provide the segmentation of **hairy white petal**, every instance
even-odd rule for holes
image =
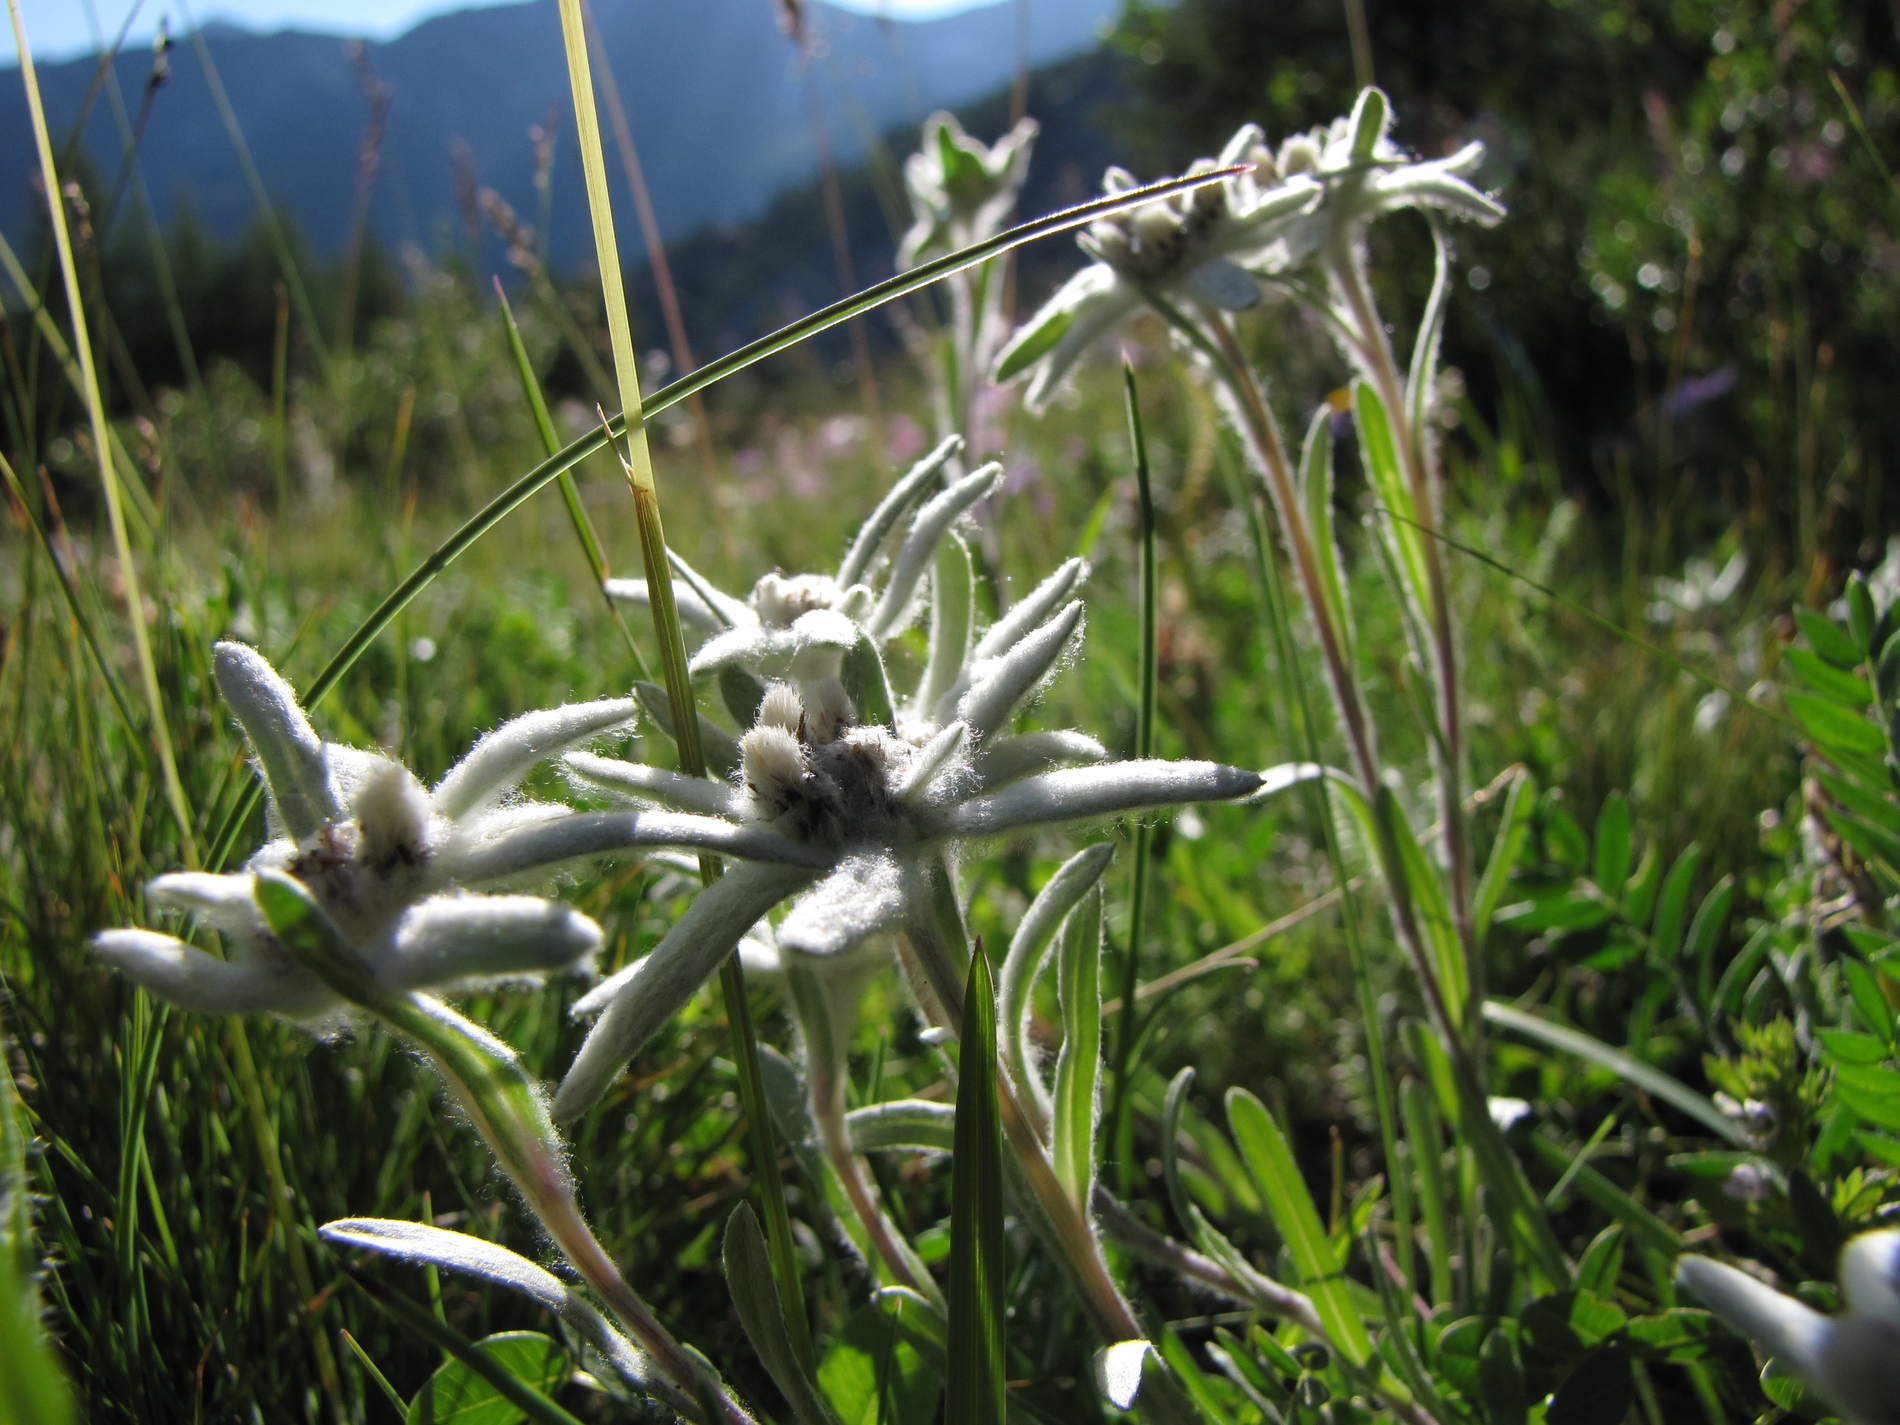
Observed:
[[[889,930],[903,919],[908,907],[900,868],[887,853],[849,855],[807,895],[795,903],[775,930],[780,952],[815,957],[831,957],[843,954],[872,936]]]
[[[965,443],[961,435],[953,435],[946,438],[914,465],[879,503],[860,529],[838,570],[836,578],[840,587],[848,588],[865,580],[870,574],[880,546],[909,510],[923,495],[949,460],[962,451]]]
[[[1737,1269],[1693,1253],[1679,1258],[1675,1281],[1693,1293],[1734,1331],[1747,1337],[1803,1375],[1810,1375],[1818,1366],[1832,1325],[1826,1317]]]
[[[634,699],[612,699],[534,712],[510,721],[481,738],[470,752],[444,777],[431,794],[439,812],[454,820],[479,809],[515,788],[537,762],[629,722],[639,709]]]
[[[682,624],[699,632],[714,633],[728,627],[689,584],[676,577],[673,581],[674,599]],[[608,598],[643,609],[650,608],[649,591],[644,578],[613,578],[605,581],[604,588]]]
[[[633,974],[616,978],[616,991],[581,1048],[556,1094],[551,1109],[557,1121],[571,1121],[597,1102],[628,1062],[664,1023],[683,1008],[757,920],[777,902],[809,882],[812,872],[781,866],[743,864],[700,893]]]
[[[935,814],[930,830],[937,836],[984,837],[1035,825],[1059,823],[1162,808],[1183,803],[1234,799],[1258,790],[1263,779],[1252,771],[1210,762],[1147,760],[1049,772],[1016,783],[1001,791],[948,807]]]
[[[436,838],[433,834],[434,815],[431,800],[409,769],[393,761],[374,768],[359,787],[351,806],[358,828],[358,855],[364,863],[378,868],[390,867],[400,860],[418,860]]]
[[[803,613],[792,623],[790,632],[794,640],[794,651],[786,671],[795,682],[805,683],[836,679],[840,673],[845,654],[859,639],[859,627],[852,620],[832,610],[821,609]]]
[[[485,979],[534,974],[568,967],[599,952],[602,936],[597,923],[559,902],[524,896],[457,895],[433,897],[407,909],[393,928],[388,948],[373,956],[379,980],[388,988],[408,990]]]
[[[1081,626],[1083,607],[1080,601],[1073,601],[1060,613],[981,670],[957,708],[958,717],[970,725],[973,739],[978,743],[1005,725],[1018,707],[1050,675]]]
[[[968,739],[968,726],[957,721],[936,734],[916,755],[897,790],[899,801],[915,801],[928,793],[940,774],[957,759]]]
[[[1000,656],[1049,617],[1056,609],[1065,603],[1088,577],[1091,567],[1086,559],[1075,557],[1066,561],[991,626],[977,642],[971,652],[972,661]]]
[[[119,929],[100,933],[92,941],[96,955],[148,990],[194,1012],[216,1014],[271,1012],[297,1019],[314,1018],[337,1008],[340,1002],[317,981],[286,960],[280,967],[261,960],[222,961],[168,935],[136,929]]]
[[[689,661],[688,670],[694,679],[706,676],[729,666],[739,666],[770,676],[783,676],[797,645],[797,638],[789,629],[764,627],[755,622],[718,633],[698,649]]]
[[[299,704],[293,689],[258,652],[240,643],[223,640],[214,646],[213,670],[220,689],[257,756],[279,818],[293,839],[300,839],[341,813],[326,773],[322,744]]]
[[[585,790],[639,803],[708,816],[736,817],[741,809],[741,798],[730,785],[701,777],[689,777],[681,773],[583,752],[566,754],[561,767],[570,780]]]
[[[1037,731],[1022,734],[994,737],[984,744],[971,763],[978,793],[990,791],[1022,777],[1068,765],[1105,761],[1109,754],[1101,743],[1088,735],[1074,731]]]
[[[550,872],[565,863],[580,859],[660,847],[709,851],[751,860],[814,868],[828,863],[823,853],[800,845],[774,833],[709,817],[669,812],[633,811],[594,811],[532,823],[470,845],[457,843],[440,854],[441,875],[447,880],[472,885],[538,872]]]
[[[1000,463],[992,462],[967,475],[934,497],[918,512],[895,559],[880,601],[865,626],[872,639],[883,639],[902,629],[921,579],[935,557],[937,546],[957,521],[971,507],[1000,486],[1004,471]]]

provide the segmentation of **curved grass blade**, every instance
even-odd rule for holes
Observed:
[[[965,991],[952,1179],[947,1384],[944,1425],[1004,1425],[1007,1402],[1004,1321],[1003,1161],[998,1087],[995,997],[987,958],[979,948],[973,953]]]
[[[1610,1070],[1636,1087],[1666,1101],[1736,1147],[1747,1146],[1742,1131],[1709,1100],[1670,1075],[1580,1031],[1546,1021],[1514,1007],[1495,1001],[1486,1001],[1483,1011],[1485,1019],[1559,1051],[1582,1057]]]

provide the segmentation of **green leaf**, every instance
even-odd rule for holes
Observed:
[[[1555,1024],[1498,1001],[1485,1002],[1484,1018],[1556,1050],[1580,1056],[1611,1070],[1635,1086],[1675,1106],[1718,1135],[1741,1147],[1745,1141],[1738,1127],[1707,1098],[1666,1073],[1574,1028]]]
[[[12,1425],[66,1425],[74,1419],[71,1396],[42,1321],[42,1307],[35,1277],[41,1261],[33,1230],[27,1148],[29,1138],[17,1096],[10,1060],[0,1070],[0,1421]],[[8,1051],[4,1035],[0,1033],[0,1061]]]
[[[942,1388],[941,1373],[932,1367],[910,1339],[902,1321],[903,1302],[876,1301],[857,1308],[831,1343],[818,1371],[818,1380],[843,1425],[891,1425],[933,1418]]]
[[[1824,615],[1803,607],[1796,607],[1794,615],[1800,630],[1808,639],[1815,652],[1832,664],[1843,669],[1852,669],[1860,663],[1865,655],[1850,634]]]
[[[840,677],[862,723],[895,730],[894,704],[882,657],[867,633],[860,632],[858,639],[845,654]]]
[[[1675,1230],[1592,1167],[1574,1162],[1572,1151],[1540,1134],[1533,1134],[1529,1143],[1550,1169],[1559,1173],[1570,1172],[1577,1192],[1623,1224],[1649,1247],[1671,1257],[1682,1250],[1682,1238]]]
[[[464,1359],[452,1359],[437,1369],[410,1401],[406,1425],[514,1425],[523,1418],[521,1408],[504,1396],[490,1378],[478,1372]],[[474,1343],[474,1348],[523,1385],[545,1397],[559,1389],[572,1374],[572,1366],[563,1348],[543,1333],[522,1331],[494,1334]]]
[[[1725,875],[1710,891],[1700,906],[1688,932],[1686,948],[1688,958],[1696,967],[1695,991],[1696,1002],[1706,1012],[1713,997],[1715,984],[1714,955],[1728,920],[1735,896],[1735,883],[1733,875]]]
[[[721,697],[736,726],[742,730],[751,728],[757,720],[757,713],[767,691],[765,683],[749,671],[735,664],[728,664],[719,671],[718,680]]]
[[[1625,1419],[1634,1400],[1634,1382],[1627,1348],[1619,1343],[1610,1343],[1596,1348],[1585,1355],[1554,1393],[1546,1412],[1546,1425],[1600,1425]]]
[[[1593,1293],[1597,1298],[1608,1299],[1616,1290],[1621,1274],[1624,1255],[1625,1231],[1621,1226],[1612,1224],[1599,1233],[1586,1250],[1578,1265],[1576,1279],[1578,1290]]]
[[[1038,326],[1021,330],[1012,340],[994,374],[997,384],[1004,384],[1031,367],[1054,349],[1076,320],[1079,311],[1073,306],[1059,306],[1053,303],[1044,307],[1038,314],[1042,319]]]
[[[1870,655],[1874,652],[1873,643],[1877,621],[1877,615],[1873,598],[1866,576],[1862,571],[1856,570],[1848,576],[1845,592],[1849,618],[1849,631],[1863,654]]]
[[[1881,990],[1874,971],[1858,960],[1843,958],[1842,971],[1848,989],[1858,1011],[1870,1030],[1890,1047],[1894,1045],[1896,1038],[1894,1013]]]
[[[1615,906],[1588,883],[1580,882],[1575,886],[1550,886],[1533,890],[1529,899],[1502,908],[1496,915],[1497,922],[1518,933],[1533,934],[1552,930],[1577,931],[1593,929],[1609,921],[1615,913]]]
[[[1480,1377],[1480,1352],[1489,1331],[1487,1323],[1480,1317],[1467,1317],[1451,1323],[1439,1337],[1436,1348],[1437,1368],[1446,1381],[1461,1395],[1475,1404],[1481,1400]]]
[[[956,1150],[953,1154],[947,1384],[944,1425],[1004,1425],[1007,1398],[1004,1332],[1005,1285],[1002,1145],[998,1095],[996,1005],[987,956],[973,952],[965,994],[956,1107]]]
[[[1390,787],[1380,785],[1375,800],[1376,814],[1384,821],[1385,835],[1396,852],[1410,893],[1414,915],[1422,932],[1449,1011],[1455,1020],[1462,1019],[1470,992],[1464,952],[1453,924],[1443,878],[1437,866],[1426,857],[1404,814],[1402,806]]]
[[[1886,751],[1887,739],[1880,727],[1866,718],[1835,703],[1810,694],[1788,693],[1785,701],[1810,737],[1823,751],[1838,749],[1851,753],[1877,755]]]
[[[1621,894],[1623,916],[1632,925],[1640,927],[1649,923],[1661,885],[1661,862],[1655,841],[1652,837],[1639,864],[1626,883]]]
[[[787,1323],[764,1234],[749,1204],[741,1201],[729,1217],[724,1236],[723,1261],[728,1287],[747,1337],[761,1362],[790,1404],[800,1425],[836,1425],[837,1418],[798,1358]]]
[[[1699,866],[1701,851],[1699,844],[1692,842],[1676,859],[1664,880],[1651,933],[1656,965],[1673,970],[1681,947],[1683,931],[1687,920],[1689,898]]]
[[[1888,638],[1881,651],[1875,671],[1875,681],[1882,703],[1890,706],[1900,699],[1900,633]]]
[[[1266,1200],[1301,1279],[1301,1286],[1311,1298],[1335,1348],[1355,1366],[1364,1366],[1373,1354],[1372,1344],[1319,1215],[1282,1132],[1260,1100],[1241,1087],[1230,1089],[1226,1099],[1230,1128],[1242,1157]]]
[[[1614,792],[1605,800],[1596,824],[1592,879],[1607,896],[1619,897],[1629,873],[1631,862],[1631,822],[1627,801],[1621,792]]]
[[[1887,1041],[1874,1035],[1843,1030],[1821,1029],[1816,1034],[1828,1054],[1844,1064],[1866,1066],[1882,1064],[1890,1055],[1891,1047]]]
[[[1803,1380],[1777,1359],[1770,1359],[1763,1367],[1759,1378],[1762,1391],[1777,1407],[1796,1416],[1810,1420],[1821,1420],[1833,1416],[1831,1408],[1808,1389]]]
[[[1391,549],[1406,585],[1402,592],[1416,609],[1429,607],[1429,590],[1423,538],[1418,528],[1419,515],[1404,477],[1395,434],[1382,401],[1368,382],[1355,380],[1352,390],[1353,412],[1360,439],[1360,455],[1382,507],[1400,518],[1381,521],[1381,534]]]
[[[1527,1359],[1535,1355],[1569,1361],[1625,1328],[1627,1316],[1619,1307],[1587,1290],[1577,1289],[1543,1296],[1527,1303],[1520,1320]]]
[[[1842,1064],[1836,1068],[1834,1095],[1860,1116],[1880,1127],[1900,1132],[1900,1073],[1888,1068]]]
[[[1300,492],[1311,532],[1313,549],[1318,568],[1320,591],[1328,620],[1349,653],[1351,644],[1350,610],[1335,531],[1333,443],[1331,429],[1333,411],[1331,405],[1323,405],[1312,415],[1302,450],[1299,469]]]
[[[1071,1199],[1086,1216],[1094,1181],[1096,1128],[1100,1102],[1102,1019],[1100,977],[1102,934],[1102,894],[1099,884],[1090,890],[1063,929],[1058,962],[1058,991],[1064,1036],[1056,1068],[1054,1093],[1053,1156],[1056,1175]]]
[[[1673,1308],[1658,1315],[1633,1317],[1627,1325],[1628,1338],[1641,1353],[1677,1363],[1684,1363],[1700,1359],[1708,1353],[1711,1344],[1724,1338],[1726,1330],[1711,1312],[1690,1308]]]
[[[1859,675],[1839,669],[1810,651],[1799,648],[1788,648],[1784,656],[1797,675],[1817,693],[1853,709],[1865,709],[1872,701],[1872,691]]]
[[[1487,1335],[1479,1352],[1478,1367],[1479,1394],[1484,1406],[1487,1425],[1526,1425],[1527,1407],[1524,1373],[1510,1334],[1502,1329],[1494,1329]]]
[[[1517,774],[1505,799],[1501,823],[1485,869],[1477,887],[1474,899],[1473,921],[1476,940],[1482,944],[1528,837],[1536,799],[1536,780],[1527,771]]]
[[[1401,1106],[1406,1128],[1406,1140],[1417,1175],[1420,1201],[1427,1234],[1430,1263],[1431,1301],[1437,1305],[1448,1304],[1453,1293],[1451,1263],[1453,1245],[1448,1207],[1448,1192],[1444,1176],[1442,1131],[1427,1088],[1416,1079],[1408,1078],[1400,1089]]]
[[[1588,848],[1581,828],[1577,822],[1561,804],[1554,793],[1545,798],[1544,835],[1546,849],[1551,859],[1573,873],[1582,873],[1588,858]]]

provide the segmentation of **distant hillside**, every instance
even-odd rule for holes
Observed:
[[[595,6],[666,238],[755,216],[782,190],[811,179],[817,166],[797,60],[768,0],[600,0]],[[528,219],[536,212],[529,131],[558,103],[561,129],[554,172],[551,256],[567,267],[590,251],[555,0],[456,13],[429,20],[394,41],[368,45],[369,60],[394,97],[371,223],[384,241],[433,243],[459,216],[452,144],[466,142],[480,183],[494,187]],[[343,245],[366,106],[341,40],[291,32],[260,36],[214,24],[202,33],[272,199],[290,212],[320,255]],[[866,137],[939,106],[968,102],[1009,82],[1016,56],[1016,6],[1005,1],[929,22],[885,22],[810,3],[833,150],[844,164],[863,157]],[[251,222],[254,206],[192,43],[174,49],[171,79],[158,94],[140,157],[163,223],[185,202],[214,234],[231,236]],[[31,228],[31,148],[24,99],[17,81],[0,84],[0,132],[16,138],[0,148],[0,229],[18,238]],[[1030,61],[1039,65],[1092,47],[1097,22],[1115,11],[1117,0],[1035,0],[1030,9]],[[41,82],[56,133],[75,123],[98,69],[94,60],[41,67]],[[99,172],[117,173],[123,152],[109,105],[102,97],[91,111],[84,144]],[[149,51],[120,55],[114,70],[128,106],[136,107],[150,68]]]

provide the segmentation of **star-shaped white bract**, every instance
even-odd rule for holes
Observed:
[[[600,947],[600,930],[590,919],[555,901],[524,895],[475,894],[481,888],[545,881],[567,863],[637,847],[733,848],[733,826],[704,817],[618,812],[577,812],[566,806],[518,798],[519,783],[538,762],[625,726],[638,711],[633,700],[607,700],[528,714],[489,733],[431,790],[388,757],[320,741],[287,682],[253,649],[226,641],[215,650],[216,679],[246,735],[267,790],[272,838],[235,874],[184,872],[158,877],[146,890],[152,905],[186,913],[223,935],[230,959],[218,959],[169,934],[140,929],[107,930],[94,939],[98,956],[150,990],[200,1013],[273,1012],[299,1021],[329,1022],[347,1006],[278,944],[254,898],[254,873],[269,867],[299,880],[388,990],[420,990],[536,975],[585,961]],[[768,833],[746,830],[746,854],[810,861],[809,852]]]
[[[915,217],[898,250],[897,265],[900,271],[996,235],[1013,208],[1027,173],[1038,124],[1031,118],[1022,119],[992,147],[970,137],[953,114],[940,110],[924,122],[922,149],[906,160],[905,177]]]
[[[1062,763],[1100,758],[1100,745],[1074,734],[1007,734],[1008,723],[1079,639],[1083,609],[1078,600],[1049,609],[1047,591],[1074,585],[1081,571],[1067,567],[1023,602],[1037,619],[1007,617],[968,650],[944,699],[955,715],[925,741],[860,717],[837,674],[814,665],[800,682],[772,684],[739,744],[738,781],[727,786],[579,752],[564,759],[571,776],[590,790],[643,805],[724,818],[734,829],[754,829],[810,851],[811,864],[741,863],[702,891],[649,955],[597,987],[576,1005],[576,1013],[601,1013],[554,1098],[556,1119],[572,1119],[592,1106],[649,1038],[682,1007],[748,933],[781,901],[796,897],[771,936],[781,963],[850,964],[866,941],[893,935],[932,913],[933,869],[967,842],[1187,803],[1244,797],[1263,786],[1255,772],[1208,762],[1137,761],[1074,767]]]
[[[1503,207],[1466,180],[1483,163],[1484,145],[1475,140],[1448,157],[1432,160],[1412,159],[1389,138],[1393,115],[1383,91],[1371,87],[1361,92],[1352,112],[1325,127],[1287,137],[1276,155],[1255,166],[1254,183],[1320,183],[1324,194],[1317,203],[1284,226],[1272,244],[1240,261],[1252,271],[1268,274],[1289,270],[1326,247],[1336,234],[1355,244],[1373,219],[1407,208],[1429,209],[1489,227],[1506,216]]]
[[[1264,187],[1247,172],[1095,222],[1077,241],[1099,260],[1075,275],[1017,332],[996,359],[995,378],[1001,382],[1032,371],[1024,404],[1039,413],[1083,351],[1154,296],[1175,302],[1206,302],[1232,311],[1259,301],[1259,285],[1246,268],[1274,247],[1284,229],[1321,199],[1321,184],[1302,175]],[[1217,159],[1200,159],[1188,171],[1199,172],[1241,164],[1271,165],[1259,128],[1249,124],[1238,131]],[[1118,167],[1108,170],[1103,190],[1111,195],[1137,186],[1134,177]]]
[[[860,528],[835,573],[785,576],[773,571],[760,578],[746,600],[723,593],[669,550],[676,572],[674,594],[682,622],[712,635],[690,660],[689,672],[697,679],[735,667],[769,677],[795,676],[794,662],[803,649],[848,648],[863,630],[878,645],[908,626],[917,609],[938,549],[972,507],[999,488],[1003,467],[992,462],[932,493],[945,466],[964,447],[962,437],[952,436],[938,445],[896,483]],[[642,607],[649,601],[645,580],[608,580],[608,595]],[[908,514],[911,522],[887,567],[882,568],[884,547]]]
[[[1796,1373],[1850,1425],[1891,1425],[1900,1418],[1900,1228],[1860,1234],[1841,1250],[1838,1278],[1846,1309],[1834,1317],[1825,1316],[1738,1269],[1699,1255],[1683,1255],[1677,1266],[1677,1283],[1691,1290],[1728,1325]]]

